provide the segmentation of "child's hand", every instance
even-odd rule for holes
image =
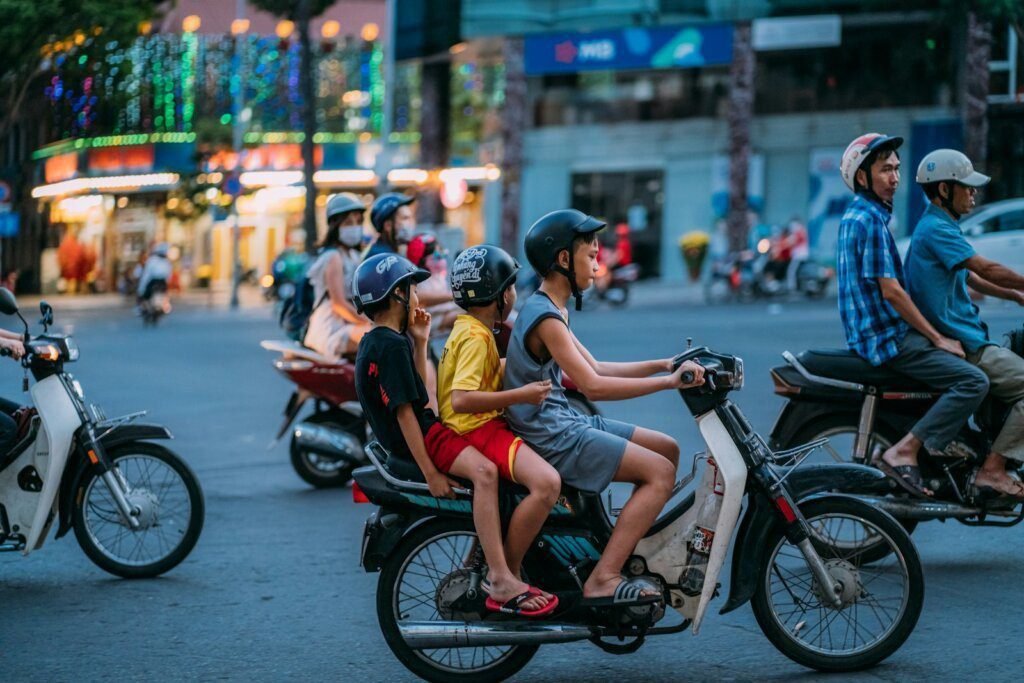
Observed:
[[[455,494],[452,488],[458,484],[439,471],[435,471],[432,475],[426,476],[426,480],[430,492],[433,497],[455,499]]]
[[[669,378],[670,384],[670,388],[677,388],[682,389],[704,385],[704,380],[705,368],[701,365],[692,361],[685,361]],[[690,383],[684,383],[682,376],[684,372],[692,372],[694,376],[694,381]]]
[[[551,391],[551,380],[544,380],[527,384],[521,387],[521,403],[527,404],[540,405],[549,395]]]
[[[431,326],[431,315],[423,308],[419,307],[414,310],[412,316],[409,327],[409,332],[414,341],[425,343],[429,339],[429,335]]]

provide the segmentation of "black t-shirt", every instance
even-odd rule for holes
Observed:
[[[424,435],[438,419],[433,411],[427,408],[428,394],[423,382],[415,368],[411,340],[389,328],[381,326],[373,329],[363,337],[359,344],[356,362],[356,390],[365,415],[376,438],[391,454],[400,457],[413,458],[401,431],[397,418],[397,408],[402,405],[411,404]]]

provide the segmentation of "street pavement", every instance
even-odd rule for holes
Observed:
[[[72,369],[90,398],[112,415],[144,409],[176,434],[171,447],[187,459],[201,479],[207,503],[206,525],[195,551],[179,568],[156,580],[126,581],[106,575],[83,555],[72,534],[27,557],[0,555],[0,663],[5,681],[183,680],[320,680],[403,681],[413,678],[392,656],[378,630],[374,600],[377,575],[364,573],[357,565],[363,521],[372,508],[352,503],[350,490],[313,491],[291,471],[285,443],[267,449],[290,389],[275,373],[258,341],[278,336],[270,308],[252,307],[233,312],[195,304],[181,306],[155,330],[145,329],[126,309],[89,307],[56,300],[56,328],[74,332],[83,354]],[[932,522],[913,535],[925,564],[927,585],[924,609],[917,629],[900,651],[872,671],[829,679],[894,681],[939,679],[1011,680],[1020,676],[1017,646],[1024,637],[1020,529],[976,529]],[[573,316],[574,331],[599,359],[620,360],[668,356],[685,348],[685,339],[745,358],[748,384],[735,398],[757,429],[767,432],[783,402],[773,395],[768,371],[782,351],[841,345],[841,331],[833,302],[708,307],[682,303],[670,287],[638,287],[629,308],[587,311]],[[774,649],[759,630],[748,607],[721,618],[712,613],[698,638],[688,633],[651,639],[637,654],[621,657],[605,654],[587,643],[544,647],[516,681],[818,680],[826,678],[793,664]],[[666,393],[600,407],[608,416],[665,431],[680,440],[685,468],[702,443],[677,394]],[[1024,309],[992,305],[983,310],[997,336],[1024,320]],[[0,365],[4,397],[18,396],[21,370],[11,362]],[[15,330],[13,319],[0,324]]]

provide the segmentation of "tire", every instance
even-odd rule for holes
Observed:
[[[125,578],[150,578],[165,573],[176,566],[189,555],[198,540],[204,524],[205,512],[204,496],[196,476],[187,464],[165,446],[147,442],[133,442],[118,446],[107,453],[114,465],[126,465],[137,459],[150,459],[163,463],[179,476],[188,503],[187,518],[183,524],[172,525],[180,528],[181,536],[166,553],[147,562],[128,562],[113,556],[101,546],[93,531],[96,525],[102,523],[110,525],[113,518],[120,520],[120,516],[109,497],[109,490],[94,468],[82,478],[75,492],[72,521],[76,539],[87,556],[99,567],[112,574]],[[159,517],[160,507],[166,504],[166,497],[156,502],[154,518],[157,522],[143,532],[148,534],[149,528],[170,527],[169,522],[179,521],[174,517]],[[122,473],[138,491],[147,492],[147,488],[138,486],[141,480],[128,471]],[[161,511],[166,515],[180,506]],[[106,502],[98,498],[105,493],[109,498]],[[164,548],[161,541],[157,549]],[[133,530],[130,534],[141,533]]]
[[[334,488],[343,487],[350,481],[354,467],[350,465],[342,466],[335,470],[327,471],[316,467],[315,463],[310,460],[310,454],[299,448],[295,443],[293,434],[289,449],[291,462],[296,473],[307,483],[318,488]],[[364,429],[362,423],[356,418],[340,411],[331,410],[315,413],[302,421],[314,424],[330,427],[353,434],[358,438],[361,444],[365,444],[365,437],[359,433],[359,429]]]
[[[798,430],[788,444],[781,446],[782,449],[791,448],[825,437],[832,437],[839,434],[856,434],[859,418],[856,414],[835,413],[806,424]],[[895,443],[901,438],[897,431],[884,422],[876,420],[875,427],[869,447],[869,453],[874,445],[886,447]],[[874,562],[888,555],[889,550],[882,544],[876,549],[864,551],[865,562]],[[913,534],[920,520],[902,519],[898,521],[908,534]],[[842,462],[854,462],[851,452],[848,458]]]
[[[514,645],[490,666],[471,671],[457,671],[434,662],[428,656],[408,647],[399,632],[397,611],[400,605],[396,602],[397,588],[407,565],[421,549],[448,536],[476,537],[471,521],[466,520],[433,521],[419,527],[408,534],[383,564],[377,587],[377,611],[380,628],[390,649],[404,666],[421,679],[438,683],[486,683],[508,679],[521,670],[534,656],[539,646]],[[436,656],[445,650],[423,650]],[[475,652],[475,649],[461,649],[464,653]]]
[[[830,626],[843,611],[851,610],[855,635],[859,633],[859,603],[866,602],[869,586],[874,585],[873,592],[891,588],[892,578],[880,584],[872,584],[870,579],[860,582],[869,571],[883,572],[894,568],[905,575],[906,580],[901,592],[899,608],[890,608],[898,612],[893,622],[876,641],[857,650],[855,636],[852,650],[847,654],[827,654],[799,642],[800,630],[807,620],[798,621],[791,630],[783,625],[795,617],[791,613],[782,624],[772,605],[773,596],[784,592],[771,589],[773,577],[777,577],[785,584],[784,569],[777,568],[775,559],[784,548],[790,548],[781,527],[774,530],[767,543],[766,555],[759,572],[758,586],[752,601],[752,607],[759,625],[766,636],[780,652],[801,665],[825,672],[852,672],[872,667],[890,656],[906,641],[918,621],[924,598],[924,578],[919,556],[909,536],[896,520],[883,511],[855,499],[836,496],[811,501],[800,505],[801,512],[810,523],[838,517],[843,525],[851,518],[865,522],[884,535],[893,546],[893,556],[882,569],[873,564],[865,569],[854,553],[848,560],[857,565],[857,586],[861,592],[839,612],[830,606],[811,609],[823,610],[821,620]],[[829,544],[815,543],[825,561],[840,561],[828,556]],[[797,592],[808,590],[794,574],[788,581]],[[829,647],[835,648],[829,629]],[[812,625],[805,633],[813,634],[816,628]],[[852,618],[846,614],[847,630]],[[808,591],[801,600],[814,596]],[[869,604],[870,609],[878,615],[876,608]],[[842,644],[847,643],[848,629]],[[824,633],[818,634],[824,644]]]

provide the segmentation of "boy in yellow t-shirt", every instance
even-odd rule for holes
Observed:
[[[516,301],[515,280],[519,264],[502,249],[488,244],[465,249],[454,261],[450,278],[455,302],[467,312],[457,318],[444,350],[438,370],[438,406],[443,424],[458,433],[496,465],[501,476],[526,487],[530,492],[512,513],[505,542],[506,561],[513,574],[519,573],[523,557],[547,518],[560,493],[561,481],[556,470],[510,430],[502,415],[504,408],[517,403],[541,404],[551,391],[550,381],[538,381],[507,392],[502,390],[503,369],[493,332],[506,318]],[[539,599],[546,603],[557,601],[557,597],[541,591]]]

